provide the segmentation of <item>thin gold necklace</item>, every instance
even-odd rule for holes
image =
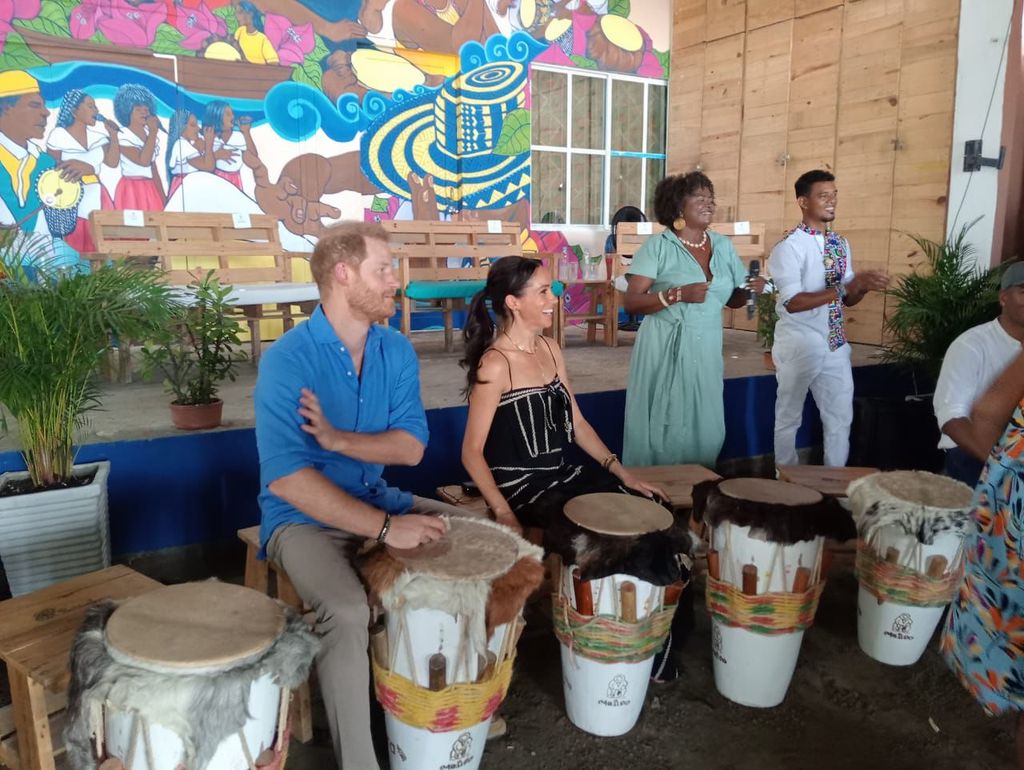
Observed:
[[[513,340],[507,332],[508,331],[503,331],[503,334],[516,349],[527,354],[532,355],[536,353],[536,347],[532,350],[526,348],[520,345]]]

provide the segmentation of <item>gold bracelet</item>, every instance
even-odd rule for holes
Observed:
[[[601,466],[604,470],[609,470],[611,465],[619,459],[615,453],[612,453],[602,461]]]

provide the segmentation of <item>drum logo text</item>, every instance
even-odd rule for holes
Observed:
[[[453,743],[449,758],[450,762],[441,766],[440,770],[454,770],[469,765],[473,760],[471,754],[473,738],[468,731],[462,733]]]
[[[629,685],[628,681],[623,674],[618,674],[609,682],[606,699],[601,699],[597,702],[601,705],[616,707],[627,706],[631,701],[625,698]]]
[[[885,631],[883,635],[900,640],[913,640],[914,636],[910,635],[913,620],[909,613],[902,613],[894,619],[891,631]]]
[[[718,661],[724,665],[728,662],[721,653],[722,643],[722,636],[720,628],[716,625],[713,626],[712,643],[712,649],[713,655]]]
[[[388,747],[390,754],[394,755],[401,759],[403,762],[407,761],[407,756],[402,749],[398,744],[392,741],[388,741]]]

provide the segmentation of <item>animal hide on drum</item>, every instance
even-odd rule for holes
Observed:
[[[542,583],[544,575],[541,549],[514,535],[505,527],[483,519],[471,519],[475,526],[492,527],[502,532],[504,537],[514,538],[518,550],[515,561],[507,572],[492,579],[439,577],[414,571],[385,548],[375,548],[364,556],[360,563],[360,570],[370,590],[379,597],[387,612],[421,609],[435,609],[466,618],[467,638],[471,650],[479,655],[485,654],[487,641],[496,627],[512,621],[518,616],[526,600]]]
[[[857,520],[857,527],[861,537],[867,542],[871,542],[875,533],[883,527],[894,526],[926,545],[932,544],[936,536],[946,533],[967,534],[973,527],[970,514],[973,491],[966,485],[951,478],[921,471],[896,471],[868,475],[850,483],[848,491],[851,507]]]
[[[71,653],[71,680],[68,697],[68,719],[65,736],[69,766],[75,770],[84,770],[99,766],[93,748],[90,714],[93,705],[110,703],[118,709],[135,711],[145,722],[161,724],[180,736],[186,753],[182,763],[190,770],[201,770],[205,768],[223,739],[238,732],[248,720],[247,708],[251,684],[266,673],[274,674],[276,683],[289,692],[307,679],[312,662],[319,649],[319,639],[297,613],[287,607],[285,628],[279,637],[259,659],[213,674],[188,674],[177,668],[161,673],[116,661],[105,643],[105,627],[117,604],[107,600],[91,608],[75,638]]]
[[[571,521],[563,514],[553,517],[551,524],[544,532],[546,550],[559,554],[564,563],[577,566],[582,580],[596,580],[615,574],[626,574],[655,585],[664,586],[689,579],[689,570],[681,557],[692,555],[696,542],[694,535],[690,532],[686,518],[673,513],[673,525],[665,530],[631,536],[603,535],[583,528]]]
[[[743,527],[750,527],[752,534],[763,537],[770,542],[789,544],[813,539],[820,536],[843,542],[855,538],[857,533],[852,517],[833,497],[825,496],[814,504],[790,505],[752,501],[729,496],[717,489],[722,480],[713,480],[695,484],[692,495],[693,503],[692,514],[695,521],[703,521],[714,528],[725,521]]]

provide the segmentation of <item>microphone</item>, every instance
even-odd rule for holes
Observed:
[[[746,306],[747,316],[748,320],[753,319],[756,312],[756,296],[754,290],[749,290]],[[760,272],[760,261],[755,259],[750,261],[748,279],[753,279],[758,277]]]

